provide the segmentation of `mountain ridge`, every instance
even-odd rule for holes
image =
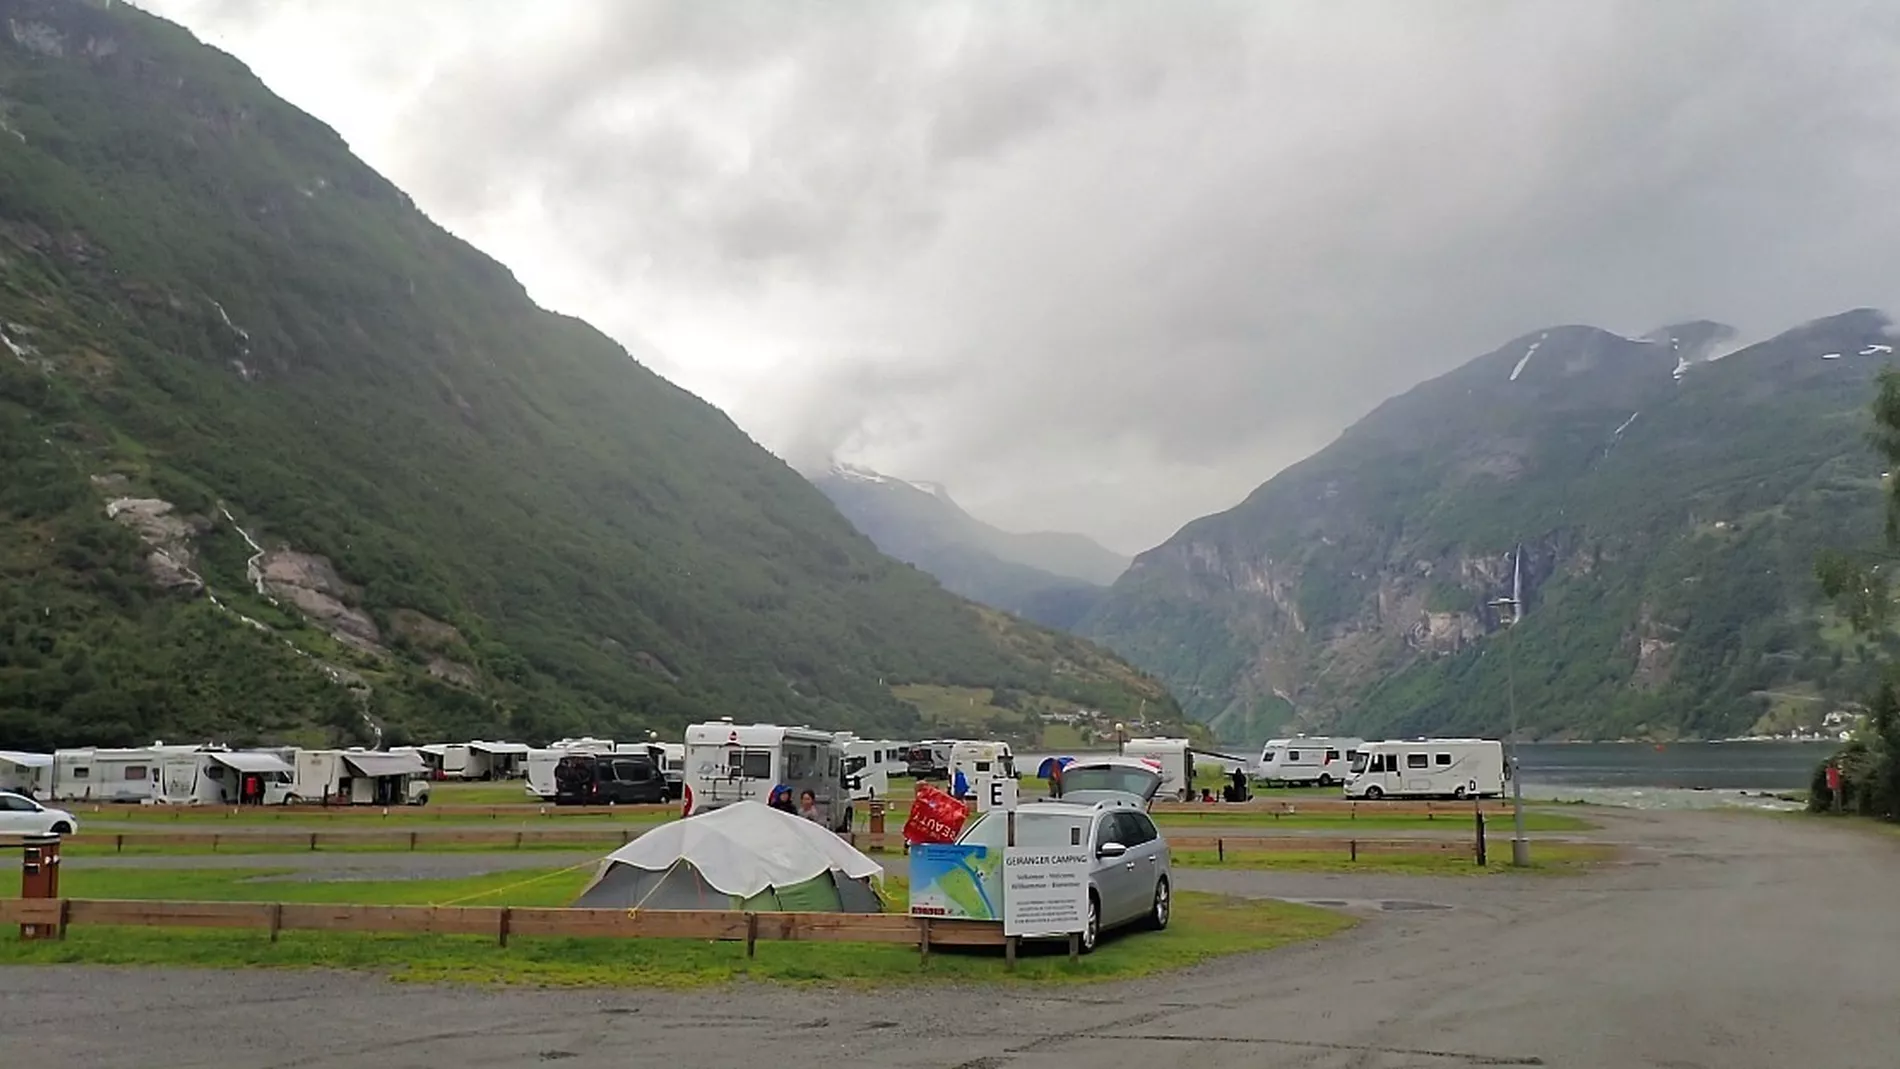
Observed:
[[[947,594],[931,579],[878,553],[821,495],[716,409],[655,374],[587,323],[535,307],[509,270],[429,221],[400,190],[355,158],[333,130],[271,94],[241,63],[144,11],[65,0],[0,0],[0,191],[0,521],[0,745],[131,744],[169,736],[310,742],[625,733],[727,715],[904,735],[924,727],[896,687],[982,687],[1031,694],[1041,705],[1177,715],[1163,687],[1094,646],[1008,619]]]
[[[1829,631],[1811,584],[1813,557],[1830,539],[1877,531],[1877,490],[1861,435],[1874,372],[1891,352],[1885,316],[1864,308],[1802,325],[1761,343],[1723,353],[1727,330],[1702,320],[1634,338],[1576,324],[1530,332],[1384,402],[1326,447],[1268,480],[1232,509],[1189,522],[1170,540],[1142,554],[1080,628],[1168,681],[1192,715],[1241,740],[1291,727],[1386,732],[1499,731],[1507,719],[1501,666],[1486,656],[1498,632],[1497,599],[1521,542],[1529,606],[1516,638],[1539,673],[1518,687],[1529,730],[1552,737],[1705,737],[1740,733],[1765,718],[1799,715],[1759,696],[1789,689],[1820,705],[1852,701],[1858,670],[1835,661],[1858,654]],[[1773,578],[1749,585],[1711,562]],[[1730,626],[1731,638],[1707,630],[1712,619]]]
[[[951,591],[1034,622],[1063,629],[1071,628],[1104,592],[1106,584],[1085,579],[1083,575],[1119,574],[1126,562],[1082,535],[1041,533],[1026,535],[1002,530],[976,518],[959,506],[941,484],[906,480],[854,465],[834,463],[824,471],[807,476],[857,528],[884,552],[932,574]]]

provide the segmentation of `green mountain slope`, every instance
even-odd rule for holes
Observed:
[[[1000,686],[1112,710],[1174,709],[1162,688],[1085,643],[994,618],[876,551],[813,488],[709,406],[652,374],[588,325],[537,309],[506,270],[429,222],[401,192],[352,157],[336,133],[268,93],[243,66],[172,25],[121,4],[0,0],[0,555],[0,747],[176,738],[452,737],[627,732],[722,715],[904,734],[919,718],[890,688],[908,684]]]
[[[1530,334],[1382,405],[1323,451],[1281,473],[1232,510],[1196,521],[1138,560],[1082,628],[1166,679],[1194,715],[1228,739],[1254,739],[1287,726],[1340,726],[1371,735],[1501,731],[1508,722],[1506,659],[1495,600],[1512,594],[1515,548],[1521,544],[1525,616],[1513,634],[1517,694],[1525,730],[1548,737],[1712,737],[1811,722],[1863,689],[1866,653],[1822,615],[1813,564],[1822,547],[1871,545],[1878,534],[1880,471],[1864,440],[1873,376],[1892,354],[1885,317],[1863,310],[1819,321],[1710,362],[1727,330],[1711,323],[1686,324],[1635,340],[1580,326]]]
[[[954,502],[940,487],[912,483],[853,466],[835,465],[826,472],[812,476],[812,481],[881,551],[929,572],[955,593],[1048,626],[1070,629],[1092,609],[1128,562],[1084,536],[1049,532],[1025,534],[1004,531],[973,517]]]

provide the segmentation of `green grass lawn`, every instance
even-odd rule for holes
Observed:
[[[538,802],[526,793],[525,781],[516,779],[490,782],[472,781],[440,781],[431,783],[431,805],[506,805]]]
[[[1015,973],[1004,973],[1000,950],[934,949],[927,965],[914,948],[894,945],[760,942],[754,959],[745,958],[743,944],[685,940],[515,939],[505,949],[486,938],[287,931],[273,945],[264,932],[73,927],[64,941],[23,942],[0,933],[0,965],[58,963],[235,966],[297,966],[368,969],[404,980],[534,984],[692,987],[743,979],[871,984],[914,981],[1074,982],[1132,978],[1197,964],[1207,959],[1332,936],[1355,923],[1347,915],[1306,906],[1185,892],[1177,894],[1174,921],[1168,931],[1108,935],[1097,952],[1072,965],[1061,945],[1034,944],[1023,947]],[[257,881],[270,871],[75,870],[62,875],[62,890],[72,897],[392,904],[556,906],[570,903],[591,876],[592,864],[569,870],[507,873],[468,879],[370,882]],[[890,880],[886,888],[900,909],[906,893],[901,881]]]
[[[208,834],[202,843],[158,844],[127,844],[122,850],[117,848],[110,832],[93,835],[84,834],[63,843],[61,852],[67,857],[138,857],[231,855],[262,856],[311,853],[309,846],[287,843],[247,843],[238,835],[222,837],[214,849]],[[431,844],[424,841],[413,851],[404,843],[354,842],[345,837],[324,837],[320,835],[317,854],[404,853],[588,852],[604,856],[621,845],[617,840],[526,841],[518,848],[510,842],[458,844]],[[646,829],[631,825],[627,831],[638,833]]]
[[[315,812],[274,807],[248,807],[235,810],[220,807],[144,806],[105,806],[95,812],[88,806],[71,807],[82,828],[111,828],[161,830],[172,825],[198,828],[210,825],[290,825],[320,828],[423,826],[448,823],[474,826],[491,822],[500,827],[528,826],[534,827],[576,823],[609,824],[662,822],[677,816],[679,808],[628,807],[609,813],[577,813],[550,805],[524,805],[489,815],[446,812],[437,807],[391,807],[386,816],[379,807],[354,807],[343,811]]]
[[[1471,814],[1446,813],[1432,815],[1355,815],[1345,812],[1311,812],[1277,817],[1270,813],[1223,810],[1210,806],[1206,813],[1159,812],[1154,815],[1157,824],[1164,830],[1192,833],[1199,828],[1217,829],[1221,827],[1274,827],[1290,829],[1335,829],[1343,835],[1359,830],[1425,829],[1473,829]],[[1571,814],[1526,811],[1526,831],[1553,832],[1581,831],[1596,828],[1593,823]],[[1486,814],[1487,825],[1493,832],[1511,825],[1510,815]]]
[[[1345,851],[1263,851],[1229,850],[1223,860],[1213,851],[1174,851],[1170,858],[1177,867],[1303,872],[1437,876],[1464,876],[1487,875],[1517,871],[1510,866],[1510,841],[1499,838],[1491,840],[1488,866],[1478,867],[1468,855],[1433,852],[1364,855],[1354,862]],[[1615,857],[1615,848],[1606,844],[1537,842],[1531,842],[1531,872],[1550,874],[1573,873]]]

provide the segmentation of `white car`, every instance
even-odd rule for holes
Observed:
[[[9,836],[56,834],[69,837],[77,832],[79,825],[72,813],[61,809],[47,807],[25,796],[12,792],[0,791],[0,835]]]

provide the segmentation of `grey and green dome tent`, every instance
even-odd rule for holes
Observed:
[[[748,800],[662,826],[606,856],[594,881],[573,904],[580,908],[703,910],[733,909],[760,912],[883,912],[883,907],[870,881],[883,873],[882,867],[815,822]]]

